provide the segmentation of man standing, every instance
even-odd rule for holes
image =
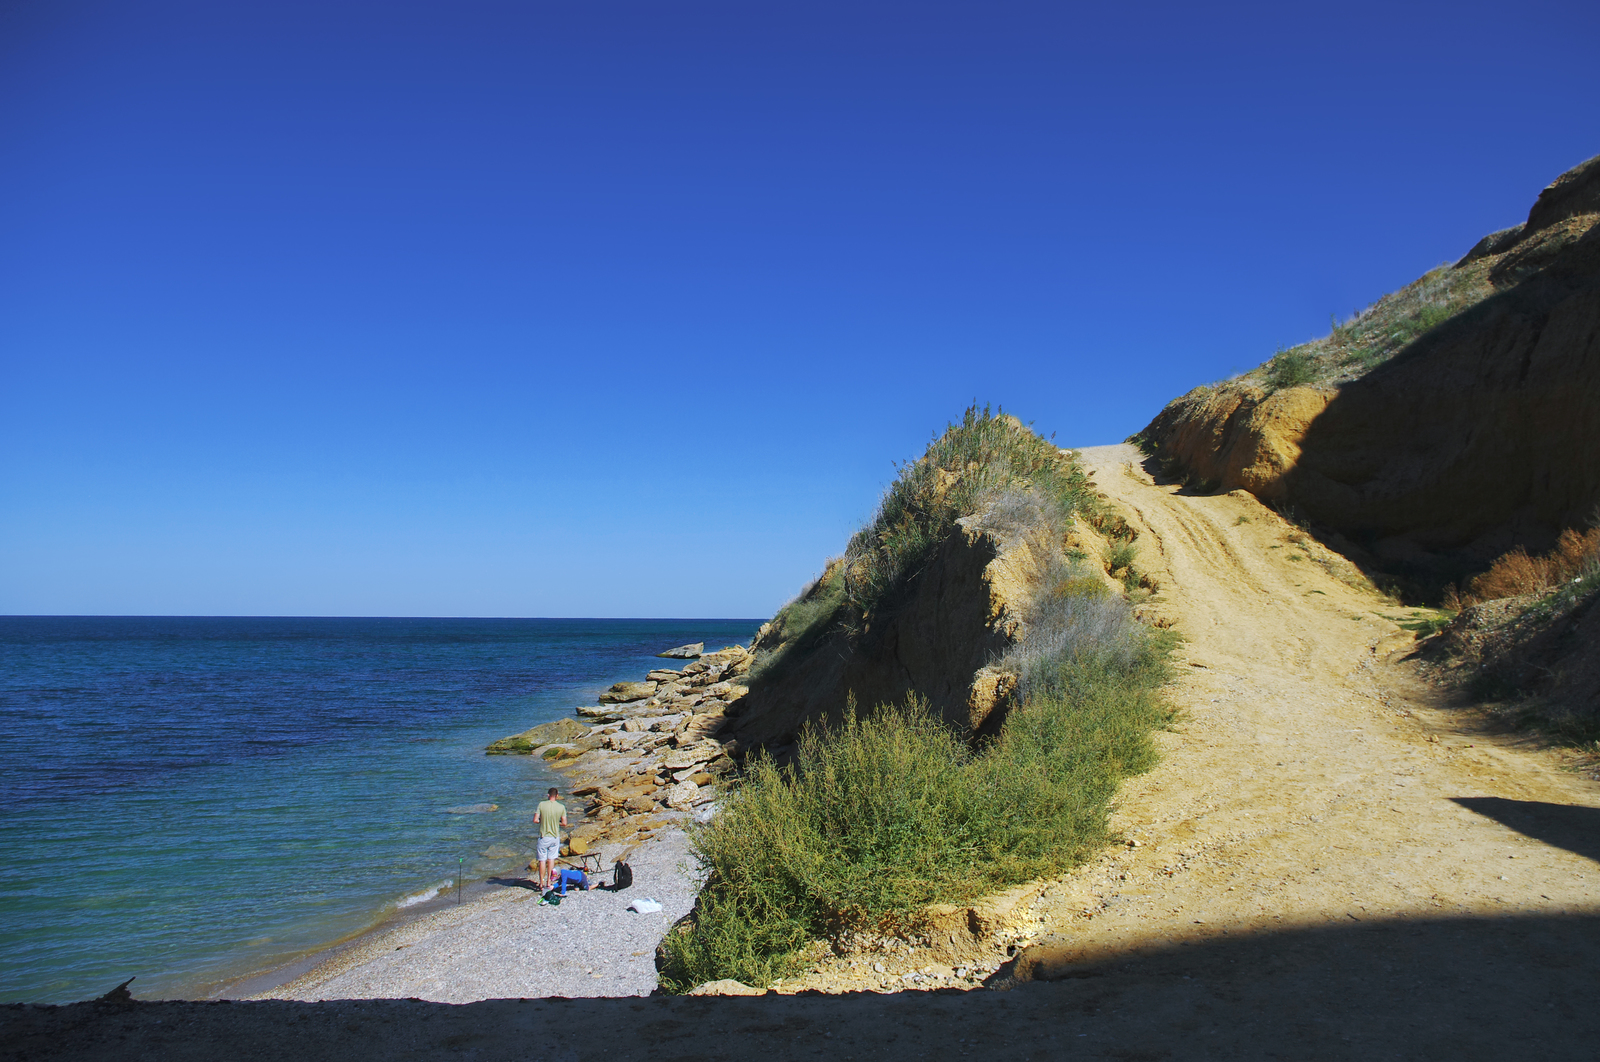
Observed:
[[[540,827],[540,834],[537,844],[536,856],[538,863],[539,886],[541,891],[549,888],[554,882],[554,863],[559,854],[560,844],[560,829],[568,826],[565,806],[557,800],[558,790],[552,786],[548,791],[548,798],[538,805],[536,817]]]

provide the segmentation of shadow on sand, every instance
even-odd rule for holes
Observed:
[[[454,1006],[405,999],[306,1004],[287,1002],[107,1002],[0,1008],[0,1059],[295,1059],[299,1062],[340,1059],[694,1060],[981,1058],[1152,1060],[1218,1058],[1347,1059],[1592,1059],[1600,1039],[1600,1008],[1593,1006],[1593,985],[1600,982],[1600,915],[1582,914],[1335,923],[1249,936],[1217,935],[1116,956],[1064,970],[1065,980],[1025,983],[1009,991],[972,990],[878,995],[501,1000]]]
[[[1593,860],[1600,861],[1600,808],[1533,801],[1521,801],[1495,797],[1457,797],[1452,799],[1455,803],[1527,836]]]

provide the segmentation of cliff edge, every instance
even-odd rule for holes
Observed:
[[[1439,268],[1345,322],[1323,339],[1285,352],[1235,381],[1196,389],[1170,403],[1137,437],[1173,473],[1206,490],[1246,490],[1266,503],[1294,507],[1311,520],[1356,542],[1382,563],[1454,579],[1515,547],[1549,549],[1562,530],[1584,524],[1600,502],[1600,424],[1593,405],[1600,394],[1600,156],[1563,174],[1540,194],[1524,224],[1484,237],[1459,262]]]

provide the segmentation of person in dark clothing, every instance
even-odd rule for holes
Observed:
[[[589,879],[583,871],[571,868],[563,868],[555,874],[552,884],[553,889],[561,896],[566,896],[568,886],[576,887],[588,891],[595,889],[598,883]]]

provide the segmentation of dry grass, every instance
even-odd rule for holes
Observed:
[[[1498,558],[1489,569],[1471,580],[1464,594],[1453,587],[1447,588],[1444,605],[1453,611],[1478,602],[1534,594],[1543,594],[1580,576],[1600,559],[1600,526],[1583,533],[1570,528],[1562,532],[1554,549],[1546,554],[1533,556],[1520,546]]]
[[[1333,318],[1329,335],[1278,352],[1264,364],[1221,386],[1238,383],[1251,384],[1270,390],[1302,385],[1335,386],[1361,376],[1386,362],[1414,342],[1494,294],[1487,277],[1487,265],[1479,260],[1457,266],[1441,265],[1404,288],[1386,296],[1341,322]]]
[[[983,514],[998,529],[1044,525],[1064,527],[1076,512],[1093,513],[1097,502],[1081,468],[1051,443],[1000,410],[974,406],[931,443],[922,457],[899,468],[899,474],[886,492],[873,520],[852,538],[841,565],[842,588],[852,615],[844,619],[847,625],[893,609],[961,517]]]

